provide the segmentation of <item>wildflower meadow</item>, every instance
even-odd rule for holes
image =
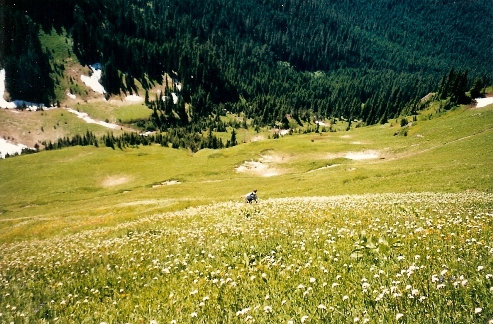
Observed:
[[[380,194],[271,199],[252,204],[226,202],[155,215],[122,224],[44,240],[2,244],[0,258],[0,323],[321,323],[493,323],[493,229],[493,194],[467,192],[463,193],[426,193]]]

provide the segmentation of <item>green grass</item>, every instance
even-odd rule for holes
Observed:
[[[71,70],[76,66],[80,66],[78,59],[72,51],[73,45],[73,41],[67,34],[65,30],[58,32],[53,29],[50,33],[40,32],[39,38],[43,48],[47,49],[48,53],[51,58],[50,60],[52,71],[53,71],[52,76],[57,82],[55,89],[55,99],[62,103],[66,98],[66,93],[68,89],[80,95],[83,91],[78,83],[70,80],[71,74],[75,81],[80,81],[76,76],[72,75]]]
[[[456,192],[467,190],[492,191],[491,170],[493,154],[489,147],[493,136],[493,111],[491,107],[478,110],[462,108],[428,121],[420,121],[408,128],[408,136],[392,136],[399,127],[397,123],[354,129],[348,132],[290,135],[278,139],[253,142],[222,150],[203,150],[193,154],[188,151],[165,148],[156,145],[137,149],[113,150],[107,148],[77,147],[8,159],[0,162],[0,220],[9,219],[5,226],[0,225],[0,240],[5,241],[51,236],[62,231],[69,232],[97,226],[112,225],[121,221],[142,217],[140,211],[113,215],[108,220],[101,216],[101,222],[81,226],[80,215],[85,219],[111,213],[112,206],[120,201],[167,198],[185,200],[191,205],[217,201],[238,200],[247,192],[255,187],[259,190],[260,198],[277,197],[393,192],[421,192],[425,191]],[[272,159],[268,166],[280,172],[278,176],[264,177],[234,171],[246,161],[260,161]],[[352,160],[344,158],[347,152],[368,152],[378,152],[379,158],[371,160]],[[182,183],[172,186],[152,187],[169,179],[177,179]],[[50,114],[62,118],[60,113],[50,112],[41,118],[47,118]],[[44,128],[54,127],[52,118]],[[63,118],[76,118],[65,112]],[[18,231],[10,231],[14,222]]]
[[[489,240],[492,235],[493,193],[492,165],[493,111],[492,106],[480,109],[462,107],[406,126],[407,136],[393,136],[402,130],[398,121],[344,131],[289,135],[276,139],[266,139],[220,150],[202,150],[196,153],[154,146],[113,150],[108,148],[76,147],[0,160],[0,292],[0,322],[145,322],[244,322],[252,319],[261,323],[313,322],[424,323],[485,323],[493,317],[491,300],[492,266]],[[235,171],[249,161],[262,162],[275,176],[268,177]],[[247,206],[243,201],[245,193],[257,188],[261,203]],[[375,159],[357,160],[348,158],[351,152],[377,155]],[[73,118],[50,110],[40,118]]]
[[[130,124],[140,120],[146,120],[152,115],[152,110],[146,107],[144,103],[140,104],[129,104],[112,99],[111,101],[105,102],[104,101],[87,103],[79,103],[74,106],[74,109],[78,109],[79,111],[88,113],[93,118],[100,120],[107,120],[113,123],[119,123]]]
[[[54,109],[45,111],[27,112],[19,112],[0,109],[1,128],[0,135],[4,137],[8,136],[32,148],[37,142],[39,146],[42,141],[51,141],[53,142],[62,137],[72,137],[76,134],[84,134],[88,131],[92,132],[98,136],[108,133],[109,129],[96,124],[90,124],[82,120],[72,113],[63,109]],[[116,135],[120,134],[121,130],[110,130]]]

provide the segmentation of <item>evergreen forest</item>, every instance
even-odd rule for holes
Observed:
[[[493,2],[489,0],[458,1],[444,0],[316,0],[70,0],[24,1],[2,0],[0,10],[0,68],[6,68],[9,92],[11,96],[39,102],[51,103],[56,101],[54,93],[55,81],[45,77],[51,72],[49,51],[42,48],[37,37],[40,30],[66,32],[73,38],[73,50],[82,64],[102,63],[103,71],[103,85],[110,94],[118,94],[129,80],[138,79],[146,89],[152,81],[162,82],[164,72],[176,81],[166,86],[165,92],[178,92],[179,102],[146,96],[146,103],[154,112],[151,118],[156,128],[165,129],[180,127],[227,112],[242,113],[259,125],[267,125],[282,121],[287,116],[300,122],[314,118],[343,117],[350,120],[358,119],[368,124],[382,123],[403,113],[413,114],[419,107],[420,99],[432,91],[437,92],[440,99],[450,98],[452,104],[467,102],[473,94],[480,94],[481,86],[492,82],[493,74]]]

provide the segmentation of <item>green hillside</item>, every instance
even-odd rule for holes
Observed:
[[[397,323],[408,322],[431,323],[486,322],[493,317],[491,297],[491,247],[493,203],[492,169],[493,105],[480,109],[466,106],[450,111],[440,111],[438,102],[405,127],[399,119],[386,124],[343,131],[287,135],[278,139],[265,139],[219,150],[201,150],[196,153],[153,145],[122,149],[75,147],[0,160],[0,291],[0,321],[11,322],[119,323],[124,322],[161,323],[242,322],[332,322]],[[254,188],[258,189],[259,204],[245,204],[243,195]]]
[[[156,209],[161,211],[181,209],[186,206],[230,200],[239,201],[245,192],[257,187],[261,198],[392,192],[436,192],[491,191],[493,158],[489,144],[492,138],[493,110],[491,106],[479,109],[465,107],[443,113],[430,110],[409,125],[402,127],[399,119],[388,124],[357,128],[346,131],[287,135],[278,139],[268,139],[268,133],[261,140],[219,150],[204,149],[192,154],[189,150],[165,148],[156,145],[122,149],[76,147],[7,159],[0,162],[0,208],[3,221],[0,236],[5,241],[48,236],[119,223],[124,220],[136,219]],[[118,206],[122,203],[143,200],[157,200],[156,204],[138,204],[131,208]],[[167,185],[168,181],[178,181],[179,184]],[[239,167],[245,172],[236,172]]]
[[[16,98],[46,104],[50,109],[0,109],[0,149],[22,143],[36,150],[0,160],[0,323],[359,323],[493,323],[493,268],[491,238],[493,234],[493,93],[492,82],[493,4],[490,0],[462,1],[408,0],[342,1],[262,0],[74,0],[22,1],[0,0],[0,68],[5,92],[0,104],[11,106]],[[259,201],[248,205],[244,195],[257,188]]]

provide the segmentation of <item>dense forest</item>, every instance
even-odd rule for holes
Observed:
[[[39,28],[46,30],[68,30],[74,42],[74,51],[82,64],[103,63],[103,84],[109,93],[118,93],[126,80],[138,79],[146,86],[145,80],[160,80],[165,72],[177,81],[164,90],[178,93],[178,103],[160,98],[146,98],[146,103],[154,111],[152,119],[157,128],[166,129],[179,126],[228,111],[244,114],[260,125],[281,121],[287,115],[300,121],[313,117],[343,116],[349,119],[360,119],[369,124],[385,121],[400,114],[403,110],[409,113],[418,108],[419,99],[431,91],[440,90],[440,96],[447,96],[447,81],[460,80],[455,86],[467,91],[470,87],[491,83],[493,60],[493,2],[489,0],[460,1],[440,0],[373,0],[242,0],[75,0],[23,1],[4,0],[0,10],[0,67],[6,67],[9,91],[13,95],[32,100],[54,101],[52,83],[38,87],[41,74],[49,72],[48,58],[35,38]],[[468,99],[459,95],[454,101],[462,102]],[[182,90],[175,88],[179,81]]]

